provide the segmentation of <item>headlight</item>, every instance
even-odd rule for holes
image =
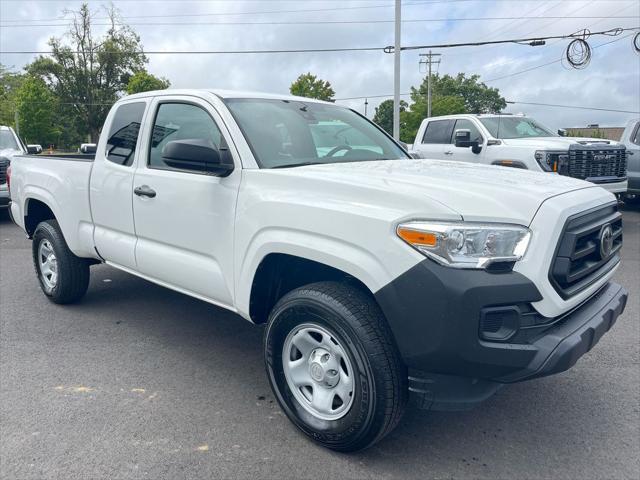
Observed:
[[[568,162],[568,151],[535,151],[534,157],[543,170],[550,172],[563,172]]]
[[[407,243],[425,255],[444,265],[457,268],[463,268],[482,269],[493,263],[500,262],[514,262],[520,260],[524,255],[527,249],[531,235],[529,228],[516,225],[500,224],[488,224],[465,222],[454,223],[444,222],[421,222],[417,221],[400,224],[397,228],[397,235]]]

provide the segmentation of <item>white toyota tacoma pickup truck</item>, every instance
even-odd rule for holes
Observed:
[[[488,115],[455,115],[429,118],[422,121],[412,148],[419,157],[427,159],[442,159],[505,166],[557,174],[590,181],[616,194],[624,194],[627,190],[627,157],[624,145],[614,141],[590,138],[574,138],[557,135],[531,118],[520,115]]]
[[[11,216],[33,241],[33,261],[42,292],[55,303],[77,302],[88,289],[91,264],[103,263],[232,311],[256,324],[265,324],[264,352],[267,375],[278,403],[294,424],[314,441],[338,451],[352,451],[372,445],[397,425],[410,394],[422,409],[465,410],[491,396],[500,386],[567,370],[608,331],[625,308],[628,292],[611,280],[620,262],[622,222],[614,195],[586,181],[510,168],[413,159],[383,131],[356,112],[333,104],[297,97],[217,91],[169,90],[128,96],[116,103],[107,117],[94,159],[18,156],[10,167]]]

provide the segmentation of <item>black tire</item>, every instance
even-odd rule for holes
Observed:
[[[337,451],[348,452],[364,449],[379,441],[395,427],[404,413],[408,395],[407,373],[383,314],[371,295],[349,284],[337,282],[319,282],[295,289],[284,296],[272,310],[264,339],[265,360],[268,377],[273,391],[280,405],[290,420],[307,436],[323,446]],[[335,420],[321,419],[307,411],[293,393],[285,376],[283,362],[283,346],[288,335],[301,325],[308,325],[310,321],[319,325],[335,339],[346,353],[353,367],[353,400],[344,416]]]
[[[48,220],[42,222],[37,226],[33,236],[32,253],[35,271],[43,293],[53,302],[59,304],[66,304],[75,302],[82,298],[86,292],[89,284],[90,272],[88,260],[76,256],[69,249],[56,220]],[[55,254],[57,269],[57,280],[52,288],[45,283],[38,258],[40,246],[45,241],[49,242]]]

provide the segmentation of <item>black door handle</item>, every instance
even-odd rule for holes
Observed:
[[[147,185],[144,185],[137,187],[134,189],[134,193],[139,196],[143,196],[151,198],[153,198],[156,196],[156,192],[148,186]]]

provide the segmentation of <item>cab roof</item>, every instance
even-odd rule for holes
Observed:
[[[158,96],[173,95],[186,95],[204,97],[212,94],[222,99],[241,98],[264,99],[287,100],[332,104],[332,103],[310,98],[296,96],[283,94],[248,91],[242,91],[218,89],[165,89],[145,92],[126,96],[119,100],[120,101]]]

